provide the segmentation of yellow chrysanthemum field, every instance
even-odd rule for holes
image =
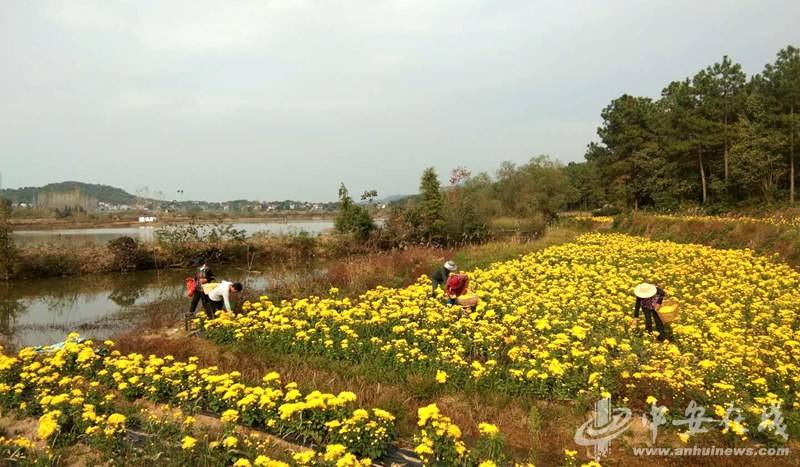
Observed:
[[[707,415],[720,417],[735,405],[738,417],[719,430],[733,442],[756,438],[778,443],[775,421],[764,422],[764,407],[780,408],[789,433],[798,432],[800,400],[800,273],[775,258],[763,258],[748,250],[723,250],[615,234],[590,233],[570,243],[554,246],[513,260],[470,271],[471,288],[481,299],[475,311],[445,305],[440,296],[431,296],[428,278],[401,289],[378,287],[356,298],[341,298],[335,289],[326,297],[308,297],[274,303],[266,296],[245,305],[243,315],[222,314],[197,321],[206,338],[223,345],[243,344],[277,354],[309,355],[381,369],[383,374],[428,378],[433,387],[458,391],[468,388],[536,399],[577,400],[588,403],[604,397],[642,409],[657,405],[667,418],[680,416],[690,400],[707,407]],[[232,465],[368,465],[391,450],[396,435],[395,414],[380,409],[359,407],[354,393],[301,392],[297,383],[282,383],[279,373],[267,373],[258,384],[243,381],[240,374],[199,366],[195,358],[182,363],[171,357],[119,353],[112,343],[79,342],[73,334],[61,350],[38,353],[29,348],[0,358],[0,403],[4,409],[39,418],[38,436],[50,446],[81,440],[93,446],[108,446],[117,455],[128,427],[157,426],[175,446],[174,456],[214,456]],[[459,428],[433,404],[419,408],[412,448],[425,465],[509,465],[509,457],[502,452],[503,435],[494,424],[480,423],[478,440],[465,441]],[[644,280],[657,283],[681,305],[681,319],[671,326],[668,341],[660,342],[633,321],[633,286]],[[231,427],[247,426],[314,444],[315,450],[300,451],[282,460],[271,459],[261,442],[252,442]],[[152,415],[133,414],[122,401],[146,400],[179,408],[187,414],[178,420],[154,422]],[[215,440],[193,428],[198,412],[215,414],[227,429]],[[0,438],[0,449],[30,449],[28,440]]]
[[[557,398],[598,398],[604,395],[643,401],[648,395],[678,411],[692,399],[712,409],[733,404],[751,416],[748,421],[757,425],[761,406],[776,404],[785,409],[797,409],[800,393],[798,362],[800,358],[800,274],[788,266],[745,250],[721,250],[695,245],[661,242],[619,234],[583,234],[577,241],[470,272],[472,287],[481,299],[475,313],[444,305],[438,297],[431,297],[427,278],[405,289],[376,288],[355,300],[318,296],[272,304],[266,297],[246,306],[247,313],[237,316],[223,314],[203,323],[208,336],[219,343],[248,339],[275,351],[326,356],[335,359],[381,365],[402,373],[446,374],[448,385],[474,385],[518,394]],[[645,279],[662,285],[668,296],[681,302],[682,319],[673,325],[670,341],[662,343],[632,326],[633,287]]]

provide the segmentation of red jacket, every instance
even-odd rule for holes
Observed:
[[[453,296],[457,297],[463,294],[467,289],[469,282],[469,277],[465,274],[453,274],[447,279],[446,288],[446,292],[448,296]]]

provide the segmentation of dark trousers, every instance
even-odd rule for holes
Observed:
[[[224,300],[215,301],[210,299],[208,299],[208,304],[209,308],[208,310],[210,313],[212,317],[216,311],[220,311],[224,309]]]
[[[193,316],[199,303],[202,302],[203,308],[206,312],[211,311],[209,305],[210,300],[207,295],[201,292],[196,290],[192,297],[192,299],[189,310],[189,316]]]
[[[655,310],[651,310],[643,307],[643,311],[645,318],[645,327],[648,333],[652,333],[652,321],[655,320],[656,328],[659,334],[658,338],[661,342],[667,338],[665,327],[658,314]]]
[[[202,302],[203,308],[206,312],[207,316],[208,315],[214,316],[209,306],[210,300],[207,295],[203,293],[199,290],[195,290],[194,294],[192,295],[192,299],[188,313],[184,316],[185,329],[189,332],[189,323],[191,319],[195,316],[196,309],[198,304]]]

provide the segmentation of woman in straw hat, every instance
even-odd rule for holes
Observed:
[[[656,328],[658,332],[658,338],[661,342],[666,339],[666,334],[665,327],[658,314],[657,311],[664,299],[665,293],[663,289],[651,283],[643,282],[635,287],[634,292],[636,299],[634,311],[634,323],[638,320],[640,308],[644,312],[645,318],[645,325],[647,332],[652,333],[652,321],[655,320]]]
[[[442,267],[436,269],[430,276],[432,283],[432,292],[435,296],[437,288],[441,287],[445,288],[447,281],[450,276],[458,271],[458,267],[454,261],[449,260],[444,263]]]

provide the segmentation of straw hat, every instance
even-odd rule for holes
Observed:
[[[453,272],[458,270],[457,265],[452,261],[448,261],[444,263],[444,268],[450,271],[454,271]]]
[[[634,291],[634,295],[639,298],[645,299],[653,297],[657,294],[657,289],[655,285],[644,282],[635,287]]]

